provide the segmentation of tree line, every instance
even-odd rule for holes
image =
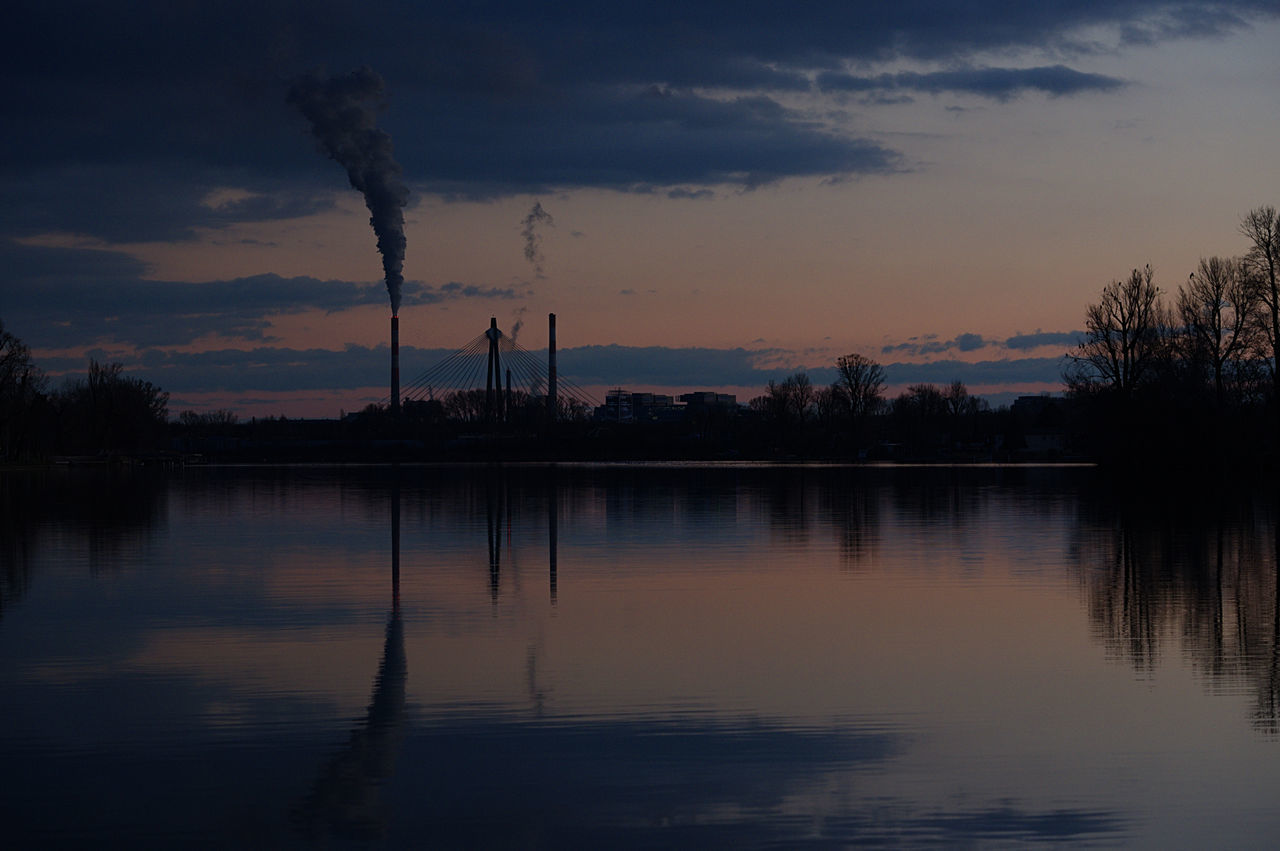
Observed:
[[[1280,215],[1273,206],[1260,206],[1242,217],[1237,228],[1246,241],[1246,253],[1233,257],[1206,256],[1167,300],[1149,264],[1103,286],[1098,302],[1086,306],[1084,335],[1066,357],[1064,400],[1035,407],[1034,419],[1003,409],[994,411],[957,381],[948,386],[912,385],[892,400],[886,397],[883,367],[861,353],[837,359],[837,380],[828,387],[814,387],[804,371],[768,386],[749,406],[767,421],[779,446],[836,446],[884,455],[924,458],[970,453],[1016,457],[1027,450],[1026,431],[1037,428],[1056,433],[1058,451],[1110,463],[1197,466],[1227,463],[1275,463],[1280,442]]]
[[[1280,215],[1273,206],[1260,206],[1242,217],[1238,229],[1248,245],[1243,256],[1201,258],[1195,271],[1166,298],[1149,265],[1103,287],[1098,301],[1086,308],[1084,337],[1069,355],[1063,381],[1081,412],[1081,430],[1089,453],[1105,461],[1162,463],[1273,460],[1277,447],[1277,402],[1280,398],[1280,294]]]
[[[123,374],[121,364],[90,361],[86,376],[68,380],[62,387],[49,392],[47,379],[32,361],[29,348],[0,324],[0,464],[42,459],[54,454],[83,455],[138,452],[161,448],[167,440],[168,394],[149,382]]]
[[[1280,437],[1280,216],[1273,206],[1261,206],[1242,217],[1238,227],[1248,250],[1236,257],[1207,257],[1167,299],[1149,265],[1104,285],[1097,302],[1086,306],[1084,335],[1066,357],[1064,401],[1034,406],[1034,417],[1005,408],[994,410],[959,381],[943,386],[916,383],[889,399],[883,366],[857,352],[836,359],[836,381],[816,387],[805,370],[769,384],[741,416],[705,411],[670,431],[672,440],[700,440],[726,451],[761,455],[927,459],[974,457],[1016,458],[1028,450],[1027,435],[1036,428],[1063,436],[1052,453],[1069,452],[1104,461],[1168,463],[1276,460]],[[233,412],[182,413],[175,424],[167,424],[168,394],[146,381],[124,375],[120,365],[90,362],[87,374],[50,393],[26,346],[0,325],[0,463],[63,454],[97,454],[162,448],[168,435],[211,436],[238,431]],[[371,405],[338,435],[349,438],[400,437],[476,427],[493,421],[492,399],[478,390],[460,391],[430,402],[407,403],[400,418]],[[534,429],[546,418],[538,399],[516,390],[504,397],[502,423]],[[589,411],[563,400],[560,421],[586,427]],[[283,417],[277,425],[264,420],[262,428],[285,439],[291,433]]]
[[[985,400],[970,393],[966,385],[958,379],[943,387],[925,383],[912,384],[895,397],[889,399],[883,367],[874,360],[857,352],[836,359],[837,380],[825,387],[815,387],[804,370],[779,382],[770,380],[763,394],[750,400],[748,407],[759,419],[769,443],[777,450],[819,455],[891,459],[936,459],[948,457],[990,457],[998,453],[1010,454],[1023,446],[1018,433],[1023,424],[1006,409],[993,410]]]

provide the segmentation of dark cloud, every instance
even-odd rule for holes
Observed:
[[[433,109],[408,118],[418,125],[396,134],[422,140],[415,151],[403,155],[410,168],[417,157],[426,172],[423,183],[440,193],[476,197],[519,191],[544,193],[557,187],[589,185],[649,193],[661,187],[703,182],[758,186],[789,176],[822,176],[835,173],[887,173],[902,169],[899,154],[876,143],[834,135],[815,121],[763,94],[725,99],[649,85],[630,91],[585,90],[575,102],[531,115],[527,103],[496,103],[467,123],[429,123]],[[440,107],[444,113],[464,108],[453,99]]]
[[[666,193],[668,198],[675,199],[696,200],[714,198],[716,193],[713,190],[705,188],[696,190],[683,187],[678,187],[670,190]]]
[[[952,339],[943,341],[938,339],[937,335],[931,334],[914,337],[903,343],[885,345],[881,350],[881,354],[901,354],[917,356],[939,354],[954,350],[965,352],[978,350],[993,343],[980,335],[971,333],[963,333]]]
[[[474,285],[465,285],[458,282],[450,282],[440,286],[437,291],[419,282],[406,282],[406,293],[410,294],[409,304],[422,304],[435,303],[448,298],[472,298],[513,299],[528,296],[530,291],[513,287],[481,287]]]
[[[886,355],[927,356],[942,354],[950,351],[971,352],[987,347],[997,347],[1017,351],[1024,351],[1046,346],[1074,347],[1083,335],[1082,331],[1058,332],[1044,332],[1038,329],[1034,333],[1014,335],[1003,340],[989,339],[975,333],[962,333],[949,340],[940,340],[937,334],[926,334],[913,337],[904,342],[886,345],[881,348],[881,353]]]
[[[89,0],[52,0],[9,8],[0,38],[0,77],[7,95],[0,108],[0,231],[10,234],[60,230],[124,241],[183,238],[197,228],[315,211],[334,194],[330,165],[314,155],[302,120],[283,104],[288,83],[321,65],[339,74],[369,64],[386,78],[390,104],[380,123],[394,136],[407,182],[439,192],[471,196],[589,187],[699,194],[715,185],[753,186],[784,178],[888,173],[904,168],[899,153],[861,136],[834,133],[819,118],[782,105],[788,93],[810,90],[816,74],[831,85],[866,89],[870,102],[899,100],[913,92],[965,92],[1002,100],[1028,90],[1060,95],[1111,89],[1120,82],[1088,71],[1088,53],[1071,53],[1085,28],[1103,28],[1132,43],[1221,35],[1278,12],[1274,0],[1076,0],[1053,4],[914,0],[885,4],[822,2],[798,5],[623,0],[601,5],[506,2],[480,4],[271,0],[178,3],[143,0],[118,8]],[[1068,56],[1078,67],[972,68],[974,56],[1024,55],[1037,49]],[[201,203],[208,192],[225,186],[247,189],[254,195],[216,209]],[[956,69],[875,76],[875,65],[890,62]]]
[[[1023,350],[1032,349],[1043,346],[1053,346],[1074,347],[1084,336],[1084,331],[1056,332],[1044,332],[1037,329],[1035,333],[1014,335],[1004,341],[1004,346],[1009,349],[1016,350]]]
[[[956,360],[941,360],[924,363],[895,363],[884,365],[886,381],[895,385],[922,383],[946,384],[958,379],[969,385],[997,386],[1008,384],[1049,384],[1060,385],[1064,359],[1059,357],[979,361],[974,364]]]
[[[271,317],[310,310],[338,311],[387,303],[382,282],[356,282],[265,274],[222,281],[192,283],[144,279],[145,265],[125,254],[113,251],[29,246],[0,242],[0,299],[8,325],[21,328],[22,339],[35,348],[59,348],[89,345],[100,340],[138,347],[184,345],[209,334],[252,342],[270,342]],[[436,287],[416,280],[404,283],[404,304],[419,305],[462,299],[514,299],[526,293],[512,287],[483,287],[452,282]]]
[[[387,345],[368,347],[349,344],[342,350],[301,349],[267,346],[188,353],[149,348],[123,359],[127,370],[178,395],[213,392],[236,393],[337,390],[378,387],[384,383],[389,353]],[[780,350],[609,346],[564,347],[558,351],[558,368],[563,378],[579,386],[614,387],[660,386],[714,390],[729,387],[756,387],[762,392],[769,381],[780,381],[802,368],[784,365],[795,358]],[[919,383],[947,384],[959,379],[971,387],[1020,384],[1061,385],[1062,358],[1026,358],[968,363],[951,359],[926,363],[885,363],[885,379],[893,387]],[[426,349],[401,345],[402,372],[406,386],[456,353],[451,349]],[[37,364],[55,377],[64,373],[81,374],[89,356],[101,360],[123,360],[118,352],[102,349],[87,351],[83,358],[43,358]],[[818,387],[832,383],[838,378],[834,365],[804,369]],[[543,363],[546,350],[533,350],[533,357]]]
[[[1247,26],[1247,16],[1260,10],[1275,14],[1274,4],[1259,3],[1255,4],[1215,3],[1199,3],[1172,4],[1154,16],[1122,26],[1120,35],[1126,44],[1149,45],[1172,39],[1220,37]]]
[[[873,76],[861,76],[829,72],[818,76],[818,86],[825,91],[867,92],[878,103],[896,103],[900,97],[886,93],[904,90],[937,94],[948,92],[971,94],[1004,101],[1026,92],[1034,91],[1056,97],[1087,92],[1112,91],[1125,86],[1124,81],[1105,75],[1081,72],[1062,65],[1026,68],[966,68],[926,73],[906,72]]]
[[[611,345],[561,349],[558,354],[559,368],[577,384],[614,386],[647,385],[714,388],[718,386],[763,387],[771,380],[782,380],[800,369],[790,365],[800,360],[794,353],[771,349],[714,349],[691,347],[635,347]],[[959,379],[971,385],[1029,384],[1061,384],[1061,357],[983,360],[972,364],[956,360],[943,360],[920,364],[902,363],[885,364],[886,379],[892,384],[927,383],[947,383]],[[816,385],[830,384],[838,378],[832,365],[805,369]]]
[[[643,347],[608,345],[559,349],[557,368],[579,385],[648,384],[682,386],[763,384],[775,373],[758,370],[755,364],[762,352],[742,348],[716,349],[693,347],[678,348],[655,346]]]
[[[9,173],[0,165],[0,235],[26,236],[52,232],[64,232],[89,235],[114,242],[137,242],[191,239],[196,236],[196,228],[217,228],[241,221],[260,221],[292,218],[320,213],[333,207],[333,194],[323,185],[290,184],[275,176],[251,173],[243,169],[187,168],[158,162],[151,164],[75,164]],[[252,196],[215,206],[206,203],[211,194],[228,185],[253,192]]]
[[[368,347],[349,345],[342,350],[281,348],[264,346],[246,350],[226,349],[197,353],[170,352],[157,349],[145,350],[136,357],[125,361],[127,371],[152,382],[175,394],[318,391],[348,390],[383,385],[390,357],[389,346]],[[441,349],[423,349],[401,345],[401,365],[406,374],[413,374],[439,362],[453,352]],[[49,366],[50,373],[64,366],[73,373],[83,371],[85,362],[62,359]],[[104,351],[98,353],[98,359],[120,360]]]

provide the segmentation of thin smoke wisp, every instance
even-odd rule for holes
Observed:
[[[524,257],[533,266],[535,280],[544,278],[542,264],[545,259],[541,251],[541,235],[538,231],[539,226],[554,226],[554,218],[542,207],[540,202],[536,202],[522,220],[522,228],[521,233],[524,240]],[[516,318],[511,330],[511,339],[515,340],[523,326],[523,315],[529,310],[526,304],[513,313]]]
[[[540,248],[541,236],[538,231],[539,225],[554,226],[554,221],[551,215],[542,208],[540,202],[536,202],[523,219],[521,232],[525,242],[524,253],[526,260],[533,266],[536,277],[541,278],[543,271],[542,265],[544,258]]]

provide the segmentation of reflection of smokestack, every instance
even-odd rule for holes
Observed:
[[[548,367],[548,405],[550,422],[556,421],[558,411],[557,404],[557,379],[556,356],[556,317],[554,313],[549,313],[549,344]]]
[[[392,520],[392,606],[393,616],[399,618],[400,602],[399,594],[400,564],[400,484],[398,476],[393,487]]]
[[[550,601],[553,606],[557,603],[557,569],[558,547],[558,494],[555,468],[551,467],[550,475],[549,496],[548,503],[549,547],[549,579]]]
[[[400,408],[399,377],[399,345],[398,316],[394,315],[391,318],[391,368],[390,391],[390,409],[393,414],[398,413]]]
[[[331,835],[341,839],[386,840],[390,811],[379,795],[392,774],[404,731],[407,673],[407,659],[399,603],[400,485],[398,478],[393,485],[391,512],[392,536],[392,611],[386,627],[383,655],[374,682],[373,696],[364,719],[351,733],[346,746],[322,765],[308,795],[293,808],[291,815],[296,827],[313,841]]]

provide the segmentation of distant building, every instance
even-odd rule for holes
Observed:
[[[617,388],[606,393],[605,403],[595,409],[595,419],[599,421],[624,423],[645,422],[663,422],[679,420],[684,411],[675,405],[672,396],[645,392],[632,392]]]
[[[704,391],[684,394],[679,397],[679,405],[670,395],[645,392],[631,392],[621,388],[607,391],[604,404],[595,408],[594,419],[601,422],[632,423],[653,423],[680,422],[688,413],[707,412],[717,410],[736,411],[737,405],[735,395]]]
[[[736,410],[737,406],[735,394],[724,394],[711,391],[699,391],[680,395],[679,400],[691,409],[698,408],[710,409],[717,408]]]

